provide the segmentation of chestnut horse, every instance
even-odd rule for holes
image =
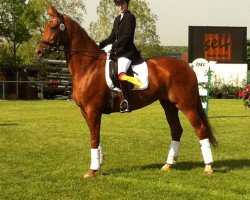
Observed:
[[[106,113],[107,108],[109,104],[109,98],[111,91],[107,85],[105,79],[105,66],[107,55],[88,35],[84,29],[76,22],[66,15],[60,14],[54,7],[50,6],[48,12],[51,19],[45,26],[43,35],[40,42],[37,46],[35,51],[39,58],[41,58],[49,54],[60,46],[64,46],[65,56],[69,71],[72,77],[73,97],[88,125],[90,131],[91,143],[91,165],[84,177],[92,177],[99,171],[103,160],[103,156],[100,139],[100,127],[102,114]],[[168,170],[172,165],[176,163],[179,151],[181,137],[183,132],[177,111],[181,110],[188,119],[200,141],[202,154],[205,164],[205,172],[209,174],[213,173],[211,166],[213,159],[210,144],[216,145],[217,143],[206,115],[202,107],[199,96],[197,79],[195,74],[191,67],[186,63],[178,59],[162,57],[156,57],[146,61],[148,66],[149,81],[149,85],[147,89],[139,91],[132,91],[131,98],[132,99],[131,106],[132,110],[139,109],[152,103],[159,100],[165,112],[166,118],[169,124],[171,132],[172,140],[167,158],[166,163],[161,170]],[[111,112],[119,112],[119,102],[118,102]]]

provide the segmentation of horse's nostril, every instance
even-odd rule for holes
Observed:
[[[36,53],[39,59],[40,58],[42,57],[42,51],[38,49],[36,52]]]

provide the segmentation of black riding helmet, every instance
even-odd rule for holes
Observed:
[[[127,2],[125,3],[129,4],[130,0],[114,0],[115,5],[117,5],[123,2]]]

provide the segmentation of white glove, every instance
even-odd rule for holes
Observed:
[[[102,49],[107,53],[110,53],[112,48],[112,44],[110,44],[106,46]]]

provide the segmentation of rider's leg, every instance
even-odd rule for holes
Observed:
[[[130,89],[127,82],[126,84],[124,81],[127,81],[123,78],[126,76],[126,72],[128,69],[132,61],[124,57],[120,57],[122,58],[118,58],[118,75],[122,91],[123,95],[123,101],[121,101],[120,106],[120,112],[128,112],[130,111],[130,107],[129,103],[130,99],[129,97]]]
[[[142,85],[142,83],[136,78],[126,75],[126,73],[131,63],[131,59],[130,61],[129,59],[124,57],[120,57],[119,59],[118,57],[118,76],[120,81],[127,81],[133,84],[134,85],[136,86],[134,87],[140,88]]]

